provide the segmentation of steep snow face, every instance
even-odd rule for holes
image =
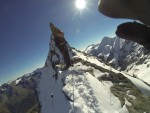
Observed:
[[[147,82],[150,83],[150,80],[148,74],[150,71],[149,65],[150,63],[150,53],[142,46],[134,42],[127,40],[122,39],[118,37],[110,38],[105,36],[99,45],[98,49],[96,49],[96,50],[92,48],[85,52],[91,55],[93,55],[97,57],[103,61],[107,64],[108,64],[119,70],[123,71],[127,71],[128,73],[132,75],[136,75],[141,79],[142,79]]]
[[[63,83],[62,85],[61,78],[63,76],[57,75],[59,76],[59,80],[55,80],[54,76],[56,72],[54,71],[52,67],[47,67],[49,68],[45,68],[42,74],[41,79],[39,83],[38,92],[39,90],[39,98],[41,105],[41,113],[68,113],[71,107],[70,108],[70,104],[69,102],[66,98],[63,92],[62,91]]]
[[[63,86],[62,81],[61,81],[63,77],[58,71],[56,66],[58,63],[61,64],[65,64],[64,59],[62,54],[55,44],[53,35],[50,39],[50,44],[48,55],[46,60],[44,69],[41,76],[41,81],[40,79],[38,90],[39,94],[39,98],[41,105],[41,113],[68,113],[71,107],[70,103],[69,102],[66,98],[63,91],[62,90]],[[70,57],[71,59],[71,52],[69,48],[69,45],[67,45]],[[56,79],[57,78],[59,79]]]
[[[89,66],[86,66],[80,63],[78,63],[73,66],[68,69],[70,70],[64,71],[59,71],[58,78],[56,81],[54,77],[52,76],[56,73],[53,69],[49,67],[44,69],[43,73],[42,74],[41,79],[39,83],[39,98],[42,106],[41,111],[41,113],[93,113],[103,113],[110,112],[114,113],[118,112],[123,113],[128,113],[126,106],[121,107],[121,104],[118,98],[113,95],[110,90],[110,88],[113,84],[110,82],[99,82],[99,80],[92,75],[88,70],[92,69],[94,70],[93,72],[95,76],[100,77],[106,74]]]
[[[143,80],[149,84],[150,84],[150,75],[149,77],[150,73],[150,56],[146,58],[144,57],[146,56],[142,56],[147,60],[143,61],[141,59],[141,62],[142,63],[138,64],[136,62],[131,65],[127,68],[127,72],[125,73],[127,73],[134,76],[135,77],[140,79]]]

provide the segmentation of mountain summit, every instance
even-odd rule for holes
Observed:
[[[57,46],[56,46],[54,41],[50,40],[50,45],[48,54],[47,58],[45,62],[45,66],[41,68],[34,71],[33,73],[27,74],[10,83],[5,84],[0,87],[0,113],[111,113],[146,113],[150,112],[149,103],[150,105],[150,87],[142,81],[136,78],[132,77],[109,66],[102,62],[96,57],[88,55],[69,46],[67,42],[67,49],[71,63],[71,65],[67,68],[63,68],[67,65],[64,59],[64,56]],[[103,51],[106,55],[114,48],[106,43],[101,44],[107,48]],[[106,38],[104,39],[104,42],[109,42],[109,44],[112,44],[114,40],[122,44],[122,40]],[[102,50],[102,48],[97,46],[93,47]],[[120,45],[113,47],[120,47]],[[94,53],[99,55],[97,52]],[[8,87],[12,87],[11,89]],[[54,51],[55,49],[55,55]]]
[[[52,42],[50,42],[50,49],[46,61],[45,66],[42,72],[41,78],[38,86],[39,98],[41,105],[41,113],[98,113],[102,113],[109,112],[113,113],[117,112],[124,113],[132,112],[133,111],[138,113],[150,111],[149,107],[144,105],[150,102],[147,96],[150,96],[150,87],[146,85],[143,81],[129,76],[114,69],[108,66],[100,61],[95,57],[86,55],[78,50],[74,49],[67,45],[72,65],[67,70],[62,70],[64,62],[61,52],[57,48],[55,45],[57,55],[54,61],[49,60],[51,55],[52,57],[51,48]],[[109,38],[105,38],[104,41],[108,41],[112,44],[114,39],[110,41]],[[53,62],[56,62],[57,57],[59,61],[54,68]],[[103,52],[107,53],[112,48],[108,48]],[[119,39],[115,41],[122,43]],[[134,104],[138,102],[138,104]],[[139,108],[138,110],[135,108]],[[103,48],[98,48],[101,49]]]

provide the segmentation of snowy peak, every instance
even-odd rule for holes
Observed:
[[[120,61],[129,55],[134,52],[136,52],[144,47],[142,47],[142,46],[134,42],[122,39],[116,36],[117,37],[112,38],[106,37],[105,36],[99,45],[99,46],[95,51],[95,49],[93,50],[92,48],[87,52],[88,54],[96,56],[101,59],[108,64],[109,64],[115,67],[116,68],[121,68],[120,63],[121,65]],[[92,54],[95,53],[97,54]]]
[[[60,64],[64,64],[66,63],[66,59],[70,59],[72,57],[72,53],[71,48],[69,44],[65,39],[66,38],[61,38],[63,39],[62,43],[61,41],[59,46],[54,42],[56,41],[54,36],[52,34],[50,40],[49,45],[49,50],[47,58],[45,62],[45,66],[47,67],[53,65],[51,64],[55,64],[55,65],[59,63]],[[60,44],[65,43],[63,46]],[[68,58],[64,58],[64,56],[66,57]]]
[[[132,41],[122,39],[118,37],[111,38],[107,37],[104,37],[104,38],[98,46],[98,49],[94,50],[92,48],[88,50],[89,51],[85,53],[98,57],[96,58],[98,58],[102,61],[111,66],[117,69],[122,71],[126,71],[128,73],[133,76],[135,76],[147,82],[148,83],[150,82],[150,78],[148,73],[150,72],[149,63],[150,65],[150,54],[143,46],[136,43]]]
[[[103,49],[101,48],[106,46],[109,45],[113,45],[115,38],[105,37],[104,37],[101,42],[99,46],[99,50]]]
[[[83,51],[86,53],[92,49],[95,49],[99,44],[96,45],[94,44],[90,45]]]
[[[4,111],[17,112],[12,109],[8,106],[13,104],[16,111],[22,113],[34,113],[32,112],[41,113],[111,113],[129,113],[133,112],[140,113],[149,112],[150,110],[149,106],[150,102],[149,95],[150,97],[150,87],[142,81],[136,78],[131,77],[126,74],[118,71],[102,62],[97,58],[93,56],[90,56],[68,46],[67,47],[71,60],[72,65],[68,68],[64,70],[62,68],[65,62],[61,53],[54,43],[50,42],[50,49],[44,67],[36,70],[29,74],[26,74],[22,77],[13,82],[12,90],[6,85],[0,86],[0,113],[7,113]],[[112,44],[110,50],[113,50],[114,46]],[[14,96],[8,94],[12,94],[13,91]],[[24,106],[28,102],[28,106]]]

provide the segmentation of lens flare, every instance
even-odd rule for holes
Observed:
[[[77,8],[81,10],[85,8],[86,6],[86,1],[84,0],[76,0],[75,4]]]

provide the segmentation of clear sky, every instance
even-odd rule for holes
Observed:
[[[86,0],[86,7],[80,11],[75,5],[75,0],[0,0],[0,84],[9,80],[15,79],[16,77],[21,76],[26,73],[31,72],[37,68],[43,66],[48,53],[49,45],[49,40],[51,33],[49,26],[49,22],[52,22],[64,32],[66,40],[68,41],[70,45],[78,49],[83,50],[88,45],[94,43],[99,43],[104,36],[108,36],[112,37],[115,36],[115,32],[117,25],[127,20],[116,19],[112,19],[105,16],[98,12],[98,0]]]

